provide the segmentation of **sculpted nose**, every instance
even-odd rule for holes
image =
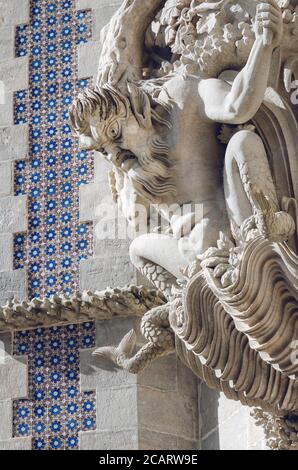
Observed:
[[[121,149],[115,146],[107,148],[106,147],[106,151],[108,155],[107,157],[108,159],[113,165],[118,166],[119,166],[119,157],[121,153]]]
[[[96,149],[96,144],[92,137],[84,135],[81,135],[79,139],[79,147],[83,150],[93,150],[95,147]]]

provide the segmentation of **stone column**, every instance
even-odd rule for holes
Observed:
[[[97,358],[92,356],[92,350],[81,352],[81,383],[82,391],[96,389],[97,395],[97,430],[80,434],[80,449],[85,450],[89,449],[112,450],[138,449],[147,450],[185,450],[198,449],[199,426],[197,386],[197,379],[178,359],[175,355],[168,356],[156,362],[143,372],[137,375],[133,375],[117,368],[106,360]],[[107,321],[97,322],[97,346],[116,345],[130,329],[137,326],[136,321],[132,319],[115,319]]]

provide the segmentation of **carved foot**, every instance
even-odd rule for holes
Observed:
[[[262,191],[258,189],[255,185],[251,185],[250,188],[251,193],[254,204],[254,208],[256,224],[260,234],[265,238],[273,242],[279,243],[286,241],[294,234],[296,229],[294,220],[288,213],[283,211],[277,212],[274,209],[269,200]]]

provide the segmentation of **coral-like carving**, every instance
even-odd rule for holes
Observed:
[[[148,33],[147,42],[148,48],[168,46],[173,54],[170,61],[161,60],[161,67],[154,72],[159,75],[185,68],[193,73],[204,71],[209,77],[217,77],[222,70],[242,68],[246,63],[255,39],[253,20],[258,2],[253,0],[241,0],[233,1],[229,0],[202,2],[194,0],[167,0],[163,9],[156,19],[153,30]],[[293,56],[284,63],[284,74],[285,82],[289,87],[291,72],[297,59],[296,55],[297,49],[295,43],[298,33],[297,9],[294,1],[285,2],[281,0],[277,2],[282,9],[283,15],[284,30],[282,48],[293,52]]]
[[[141,317],[153,308],[163,305],[167,300],[161,292],[141,287],[130,286],[126,288],[115,288],[97,292],[85,291],[81,293],[77,292],[70,296],[62,296],[56,295],[47,299],[43,299],[35,298],[30,301],[19,301],[15,299],[8,301],[6,305],[0,308],[0,331],[4,331],[42,326],[47,326],[60,323],[71,322],[80,322],[88,320],[105,320],[113,318],[114,316],[123,317],[134,316]]]
[[[296,414],[278,416],[264,412],[262,409],[258,408],[251,413],[254,418],[257,426],[261,426],[264,430],[267,444],[272,450],[298,450],[298,415]]]

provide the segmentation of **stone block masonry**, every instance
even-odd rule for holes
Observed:
[[[22,195],[15,197],[13,177],[14,161],[20,158],[27,159],[28,149],[28,125],[14,126],[14,93],[20,88],[28,88],[28,78],[29,62],[27,57],[16,57],[14,48],[15,40],[15,31],[18,24],[29,21],[29,0],[2,0],[0,16],[0,38],[1,46],[0,69],[0,301],[1,305],[14,296],[20,298],[25,298],[27,294],[26,283],[26,275],[24,270],[15,271],[13,267],[13,239],[15,232],[27,230],[27,197]]]
[[[92,349],[81,352],[81,385],[82,391],[96,389],[98,408],[96,430],[81,434],[80,439],[81,449],[121,450],[138,449],[148,450],[179,449],[190,450],[199,448],[199,433],[198,398],[197,380],[193,374],[183,366],[174,354],[155,363],[143,372],[137,375],[133,375],[117,368],[103,359],[92,357]],[[113,319],[113,321],[96,322],[96,347],[114,344],[118,344],[123,335],[133,328],[138,329],[138,322],[133,319]]]
[[[16,356],[12,356],[12,335],[10,334],[0,334],[0,381],[1,385],[0,392],[0,450],[27,450],[31,449],[31,437],[21,438],[13,438],[13,400],[27,396],[28,390],[28,382],[27,384],[28,370],[27,362],[24,357]]]

